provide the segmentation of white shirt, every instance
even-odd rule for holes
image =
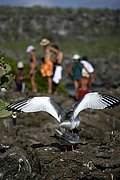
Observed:
[[[89,73],[93,73],[94,71],[94,69],[92,65],[88,62],[84,60],[79,61],[82,63]],[[84,67],[83,70],[84,71],[85,71]]]
[[[53,78],[53,80],[57,85],[59,82],[62,78],[62,66],[57,65],[55,71]]]

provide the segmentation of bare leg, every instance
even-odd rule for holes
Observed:
[[[51,94],[52,94],[52,78],[50,77],[48,77],[48,93]]]
[[[32,88],[32,92],[37,92],[37,90],[35,80],[35,74],[32,74],[31,77],[31,82]]]
[[[79,84],[77,80],[74,80],[74,82],[75,94],[76,100],[78,95],[78,90]]]
[[[54,94],[57,95],[59,94],[59,84],[57,84],[56,87]]]

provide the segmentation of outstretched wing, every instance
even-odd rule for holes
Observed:
[[[25,113],[32,112],[37,112],[42,111],[46,112],[50,114],[60,122],[62,114],[63,110],[64,111],[61,107],[61,106],[56,103],[53,98],[49,97],[34,97],[27,100],[23,100],[18,102],[16,102],[7,106],[6,109],[10,111],[27,112]]]
[[[76,118],[80,111],[81,111],[88,108],[95,109],[101,109],[110,108],[120,105],[120,100],[116,98],[106,94],[101,94],[97,92],[92,92],[94,93],[89,93],[85,95],[83,99],[75,104],[74,109],[73,117]]]

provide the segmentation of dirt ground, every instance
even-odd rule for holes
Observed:
[[[87,179],[104,180],[115,180],[120,179],[120,112],[120,107],[116,107],[116,108],[108,110],[94,110],[88,109],[80,113],[81,119],[80,130],[79,134],[80,138],[80,143],[74,147],[75,151],[72,151],[71,148],[60,144],[56,139],[52,137],[54,134],[55,130],[59,125],[57,121],[51,116],[45,113],[40,112],[38,113],[19,113],[17,116],[17,126],[12,126],[12,117],[1,119],[0,124],[0,179],[3,180],[34,180],[77,180],[81,179],[85,180]],[[57,101],[62,107],[67,108],[71,107],[75,102],[75,100],[68,96],[61,95],[52,97]],[[23,99],[29,95],[24,94],[22,95],[16,92],[9,91],[4,98],[8,100],[13,99],[14,102],[16,99]],[[120,98],[120,87],[113,88],[103,89],[101,91],[115,96]],[[40,94],[36,94],[39,96]]]

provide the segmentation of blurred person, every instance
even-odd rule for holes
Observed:
[[[54,44],[54,45],[51,46],[55,49],[54,52],[55,52],[54,55],[55,53],[53,61],[54,63],[53,79],[53,84],[55,88],[55,93],[54,91],[55,95],[58,95],[59,91],[59,87],[60,81],[62,78],[62,67],[63,57],[63,53],[60,51],[58,46]],[[56,49],[56,53],[55,51]]]
[[[17,65],[17,69],[15,73],[15,83],[17,91],[22,92],[26,91],[25,90],[25,82],[24,82],[26,77],[25,72],[24,65],[22,61],[19,61]]]
[[[87,71],[83,71],[82,74],[82,76],[79,81],[79,86],[77,94],[77,100],[79,100],[83,98],[85,94],[88,94],[86,93],[90,92],[91,87],[90,84],[90,76],[88,72]]]
[[[54,64],[53,60],[54,62],[53,57],[53,52],[57,54],[58,52],[55,48],[51,46],[50,41],[47,39],[45,38],[40,41],[40,45],[44,48],[44,51],[43,56],[44,62],[41,66],[41,72],[42,76],[47,78],[48,82],[48,93],[51,94],[52,94],[52,85],[53,69],[53,62]]]
[[[32,92],[35,93],[37,92],[37,88],[35,80],[36,72],[36,68],[37,64],[36,55],[35,51],[36,51],[35,47],[31,45],[29,45],[26,50],[27,54],[28,53],[30,57],[30,77],[32,88]]]
[[[84,65],[85,68],[83,68],[83,70],[82,70],[82,74],[84,74],[88,72],[90,77],[89,77],[89,80],[90,82],[89,82],[90,89],[92,87],[92,84],[94,83],[95,80],[94,80],[94,68],[90,62],[88,62],[88,57],[87,56],[84,56],[81,58],[81,61],[80,61]],[[85,69],[86,68],[86,69]]]
[[[70,77],[71,76],[73,81],[75,92],[75,97],[77,100],[78,95],[79,81],[82,75],[82,71],[83,65],[80,61],[80,55],[78,54],[74,54],[72,58],[73,62],[69,65],[68,69],[68,73]]]

